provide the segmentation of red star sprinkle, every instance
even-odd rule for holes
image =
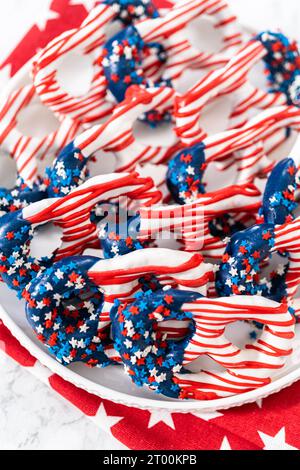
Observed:
[[[57,333],[53,333],[50,337],[48,341],[48,345],[50,346],[54,346],[57,342]]]
[[[224,254],[222,258],[223,263],[227,263],[229,259],[229,255],[228,254]]]
[[[266,240],[270,240],[272,237],[271,233],[269,232],[265,232],[267,233],[263,234],[263,239]]]
[[[127,237],[125,241],[126,245],[126,246],[131,247],[132,245],[132,238],[131,237]]]
[[[131,306],[129,310],[133,315],[137,315],[139,312],[139,311],[138,307],[134,306],[132,306],[132,308]]]
[[[232,289],[233,293],[236,295],[238,295],[240,293],[239,290],[238,286],[234,285],[233,284]]]
[[[166,295],[164,298],[165,302],[169,305],[169,304],[173,303],[173,296],[169,295]]]
[[[76,329],[72,326],[70,324],[67,328],[66,326],[66,333],[69,334],[73,333],[75,330]]]
[[[192,156],[190,154],[186,155],[182,154],[180,158],[180,160],[184,162],[185,163],[190,163],[192,160]]]
[[[130,75],[126,75],[123,80],[125,82],[123,83],[130,84],[132,80],[131,79]]]
[[[292,177],[296,172],[296,168],[294,166],[290,166],[287,171],[288,171],[288,172]]]
[[[14,232],[9,232],[6,234],[6,238],[9,240],[15,239],[14,238]]]
[[[75,283],[77,280],[79,276],[79,275],[74,272],[72,272],[71,275],[68,276],[71,282]]]
[[[29,307],[34,308],[36,307],[36,303],[34,299],[29,299],[28,303],[29,305]]]
[[[119,80],[119,76],[116,74],[112,74],[111,76],[111,80],[114,82],[118,82]]]

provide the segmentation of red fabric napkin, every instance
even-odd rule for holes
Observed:
[[[257,403],[226,411],[204,414],[199,413],[189,414],[144,411],[112,403],[90,394],[67,382],[57,375],[51,373],[23,348],[6,327],[0,322],[0,345],[8,355],[37,376],[48,377],[49,386],[88,416],[93,418],[95,424],[111,432],[114,437],[131,449],[160,450],[259,450],[300,449],[300,382],[281,392]],[[43,30],[36,25],[31,28],[22,40],[2,64],[0,70],[9,65],[12,75],[34,55],[38,48],[47,44],[49,40],[65,30],[78,26],[87,14],[86,5],[92,3],[87,1],[63,0],[53,0],[50,9],[57,14],[55,19],[50,19]],[[166,0],[157,0],[156,4],[162,8],[168,8],[172,3]]]

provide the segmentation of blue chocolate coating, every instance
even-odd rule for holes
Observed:
[[[275,225],[281,225],[289,221],[294,211],[297,207],[297,203],[295,201],[295,192],[297,188],[296,176],[297,174],[297,168],[293,159],[291,157],[283,160],[276,165],[269,178],[265,189],[261,214],[263,216],[266,223],[272,223]]]
[[[293,212],[297,206],[295,202],[295,192],[297,188],[297,183],[296,179],[297,171],[294,160],[290,158],[283,160],[276,165],[271,174],[266,185],[261,212],[265,223],[261,225],[256,225],[244,231],[239,232],[233,235],[227,247],[219,270],[216,276],[216,286],[219,296],[244,295],[255,295],[259,294],[277,301],[281,303],[286,295],[286,285],[285,280],[288,267],[280,268],[279,272],[273,273],[270,280],[261,281],[259,277],[262,262],[272,256],[272,249],[275,244],[275,226],[287,223],[293,219]]]
[[[205,194],[205,186],[202,181],[207,166],[205,158],[205,144],[201,142],[181,151],[171,159],[168,166],[167,179],[167,185],[174,200],[180,204],[186,204],[197,200],[200,195]],[[209,228],[212,235],[221,239],[245,228],[243,224],[235,222],[230,215],[225,215],[209,223]]]
[[[240,222],[236,222],[230,215],[226,214],[226,215],[217,218],[210,222],[209,223],[209,229],[212,236],[222,239],[226,236],[230,236],[235,233],[241,231],[245,229],[245,225]]]
[[[56,197],[62,197],[69,193],[73,189],[81,185],[85,181],[88,176],[87,163],[90,155],[86,156],[82,154],[80,149],[75,147],[74,141],[72,141],[62,150],[53,164],[52,167],[46,169],[46,175],[44,182],[47,188],[47,193],[49,198]]]
[[[30,242],[33,237],[33,232],[31,224],[23,218],[22,210],[7,214],[1,218],[0,233],[0,271],[2,279],[8,287],[18,292],[20,296],[25,287],[43,266],[48,261],[33,259],[30,255]]]
[[[101,235],[100,239],[101,243],[101,246],[103,250],[104,258],[108,259],[127,254],[134,251],[144,249],[144,243],[142,244],[137,238],[139,231],[139,216],[135,216],[133,217],[129,217],[127,221],[122,224],[117,224],[116,231],[109,231],[108,223],[101,231]]]
[[[122,102],[125,98],[128,88],[133,85],[141,85],[148,87],[173,86],[170,81],[162,79],[154,83],[148,81],[144,75],[142,67],[145,51],[151,49],[156,53],[158,59],[162,64],[166,62],[166,53],[162,44],[158,43],[145,43],[138,31],[134,26],[131,26],[119,32],[106,43],[103,50],[102,64],[105,76],[108,83],[108,88],[118,102]],[[153,110],[146,113],[142,119],[153,127],[163,121],[168,123],[171,118],[169,113],[163,113]]]
[[[145,45],[143,40],[137,30],[134,26],[131,26],[119,32],[109,40],[107,42],[104,47],[104,57],[103,64],[105,76],[108,82],[108,88],[119,103],[125,99],[126,92],[129,86],[134,84],[137,85],[145,84],[145,78],[137,72],[142,62],[142,52]]]
[[[234,234],[231,238],[231,240],[227,246],[220,268],[216,275],[216,286],[218,294],[223,297],[240,294],[243,295],[256,295],[260,292],[265,294],[267,290],[267,285],[261,285],[258,276],[260,269],[261,262],[266,258],[270,256],[270,252],[274,245],[274,224],[262,224]]]
[[[47,197],[47,191],[38,184],[33,184],[32,186],[28,186],[21,177],[18,177],[14,188],[10,189],[4,188],[0,188],[0,212],[9,213],[25,207],[29,204],[43,199]]]
[[[267,75],[270,86],[269,92],[281,92],[285,94],[287,99],[287,103],[300,106],[300,56],[298,47],[296,41],[291,41],[288,37],[283,34],[278,32],[267,31],[259,34],[255,39],[260,41],[266,49],[267,53],[263,60],[267,71]]]
[[[173,398],[178,398],[180,394],[180,387],[174,381],[174,367],[178,371],[182,365],[185,348],[196,330],[191,313],[182,311],[182,305],[187,302],[193,302],[203,296],[195,292],[181,291],[171,289],[167,291],[149,292],[137,295],[136,301],[128,305],[122,305],[117,301],[111,312],[112,332],[115,348],[119,353],[129,373],[132,380],[136,385],[141,387],[145,385],[157,393]],[[157,329],[158,321],[173,320],[191,320],[189,324],[189,332],[183,340],[179,341],[164,340],[161,333]]]
[[[27,287],[23,296],[26,300],[26,315],[29,323],[39,338],[48,348],[58,361],[65,365],[75,362],[82,362],[92,367],[97,366],[103,367],[111,364],[111,360],[105,355],[104,346],[109,343],[109,332],[98,331],[99,319],[103,304],[103,297],[99,287],[88,278],[88,271],[99,259],[94,257],[82,256],[67,258],[54,264],[43,272],[39,273]]]
[[[171,159],[168,166],[167,179],[167,185],[175,201],[180,204],[184,204],[197,199],[197,196],[205,193],[205,189],[202,180],[206,168],[205,153],[205,145],[201,142],[181,151]]]

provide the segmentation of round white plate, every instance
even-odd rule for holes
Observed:
[[[9,291],[3,283],[0,287],[0,318],[10,331],[29,352],[51,371],[73,384],[89,392],[114,402],[147,410],[165,410],[184,413],[193,412],[211,412],[238,406],[255,401],[277,392],[300,379],[300,324],[297,328],[297,333],[294,343],[294,352],[283,369],[274,378],[272,383],[260,389],[244,394],[224,399],[209,401],[186,401],[172,400],[155,394],[146,389],[137,388],[123,372],[122,367],[118,366],[101,369],[91,369],[79,364],[64,367],[53,358],[42,344],[38,342],[25,317],[24,302],[17,299],[14,292]],[[230,111],[231,101],[230,96],[218,100],[209,107],[203,118],[202,124],[210,134],[221,131],[226,128]],[[34,244],[35,255],[47,255],[57,247],[59,235],[52,226],[39,235]],[[153,143],[153,138],[161,145],[171,143],[169,126],[159,130],[145,130],[144,124],[137,124],[136,131],[139,139]],[[249,341],[250,326],[244,323],[239,323],[230,327],[229,336],[239,345]],[[26,64],[10,83],[10,91],[23,84],[28,83],[30,64]],[[214,182],[207,188],[212,190],[224,184],[224,176],[223,172],[217,179],[218,171],[212,167],[208,172],[207,180]],[[199,72],[190,71],[183,78],[181,84],[182,91],[192,85],[199,77]],[[291,139],[280,151],[278,157],[287,156],[292,144]],[[205,44],[216,44],[215,40],[209,41],[210,38],[206,24],[206,39]],[[228,185],[233,174],[228,174]],[[94,167],[93,175],[98,170]],[[101,173],[105,172],[101,166]],[[7,171],[4,176],[7,180]],[[111,172],[111,167],[106,170]],[[196,28],[197,34],[200,28]]]
[[[226,409],[257,401],[279,391],[300,379],[300,324],[296,328],[297,332],[294,342],[294,351],[284,368],[280,371],[271,384],[254,391],[228,398],[209,401],[186,401],[172,400],[155,394],[146,389],[137,388],[124,373],[121,366],[113,366],[103,369],[91,369],[79,364],[64,367],[60,364],[49,354],[47,349],[38,341],[26,320],[24,311],[25,305],[23,301],[18,301],[13,292],[8,290],[5,286],[0,285],[0,318],[10,331],[29,352],[50,370],[76,386],[81,388],[102,398],[126,405],[149,410],[165,410],[184,413],[193,412],[212,412],[217,410]],[[250,326],[240,323],[233,326],[230,333],[231,337],[239,338],[241,334],[245,338],[249,339],[248,335]]]

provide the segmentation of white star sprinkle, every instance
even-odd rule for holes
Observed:
[[[89,327],[85,324],[81,325],[79,328],[81,333],[86,333],[89,329]]]
[[[77,346],[77,340],[74,338],[72,338],[69,342],[73,349],[75,349]]]
[[[36,328],[36,332],[39,334],[43,334],[44,330],[44,328],[40,325]]]
[[[64,273],[60,270],[59,269],[55,272],[55,276],[60,280],[64,278]]]
[[[186,170],[186,172],[190,175],[194,175],[195,173],[195,169],[191,166],[189,165]]]

